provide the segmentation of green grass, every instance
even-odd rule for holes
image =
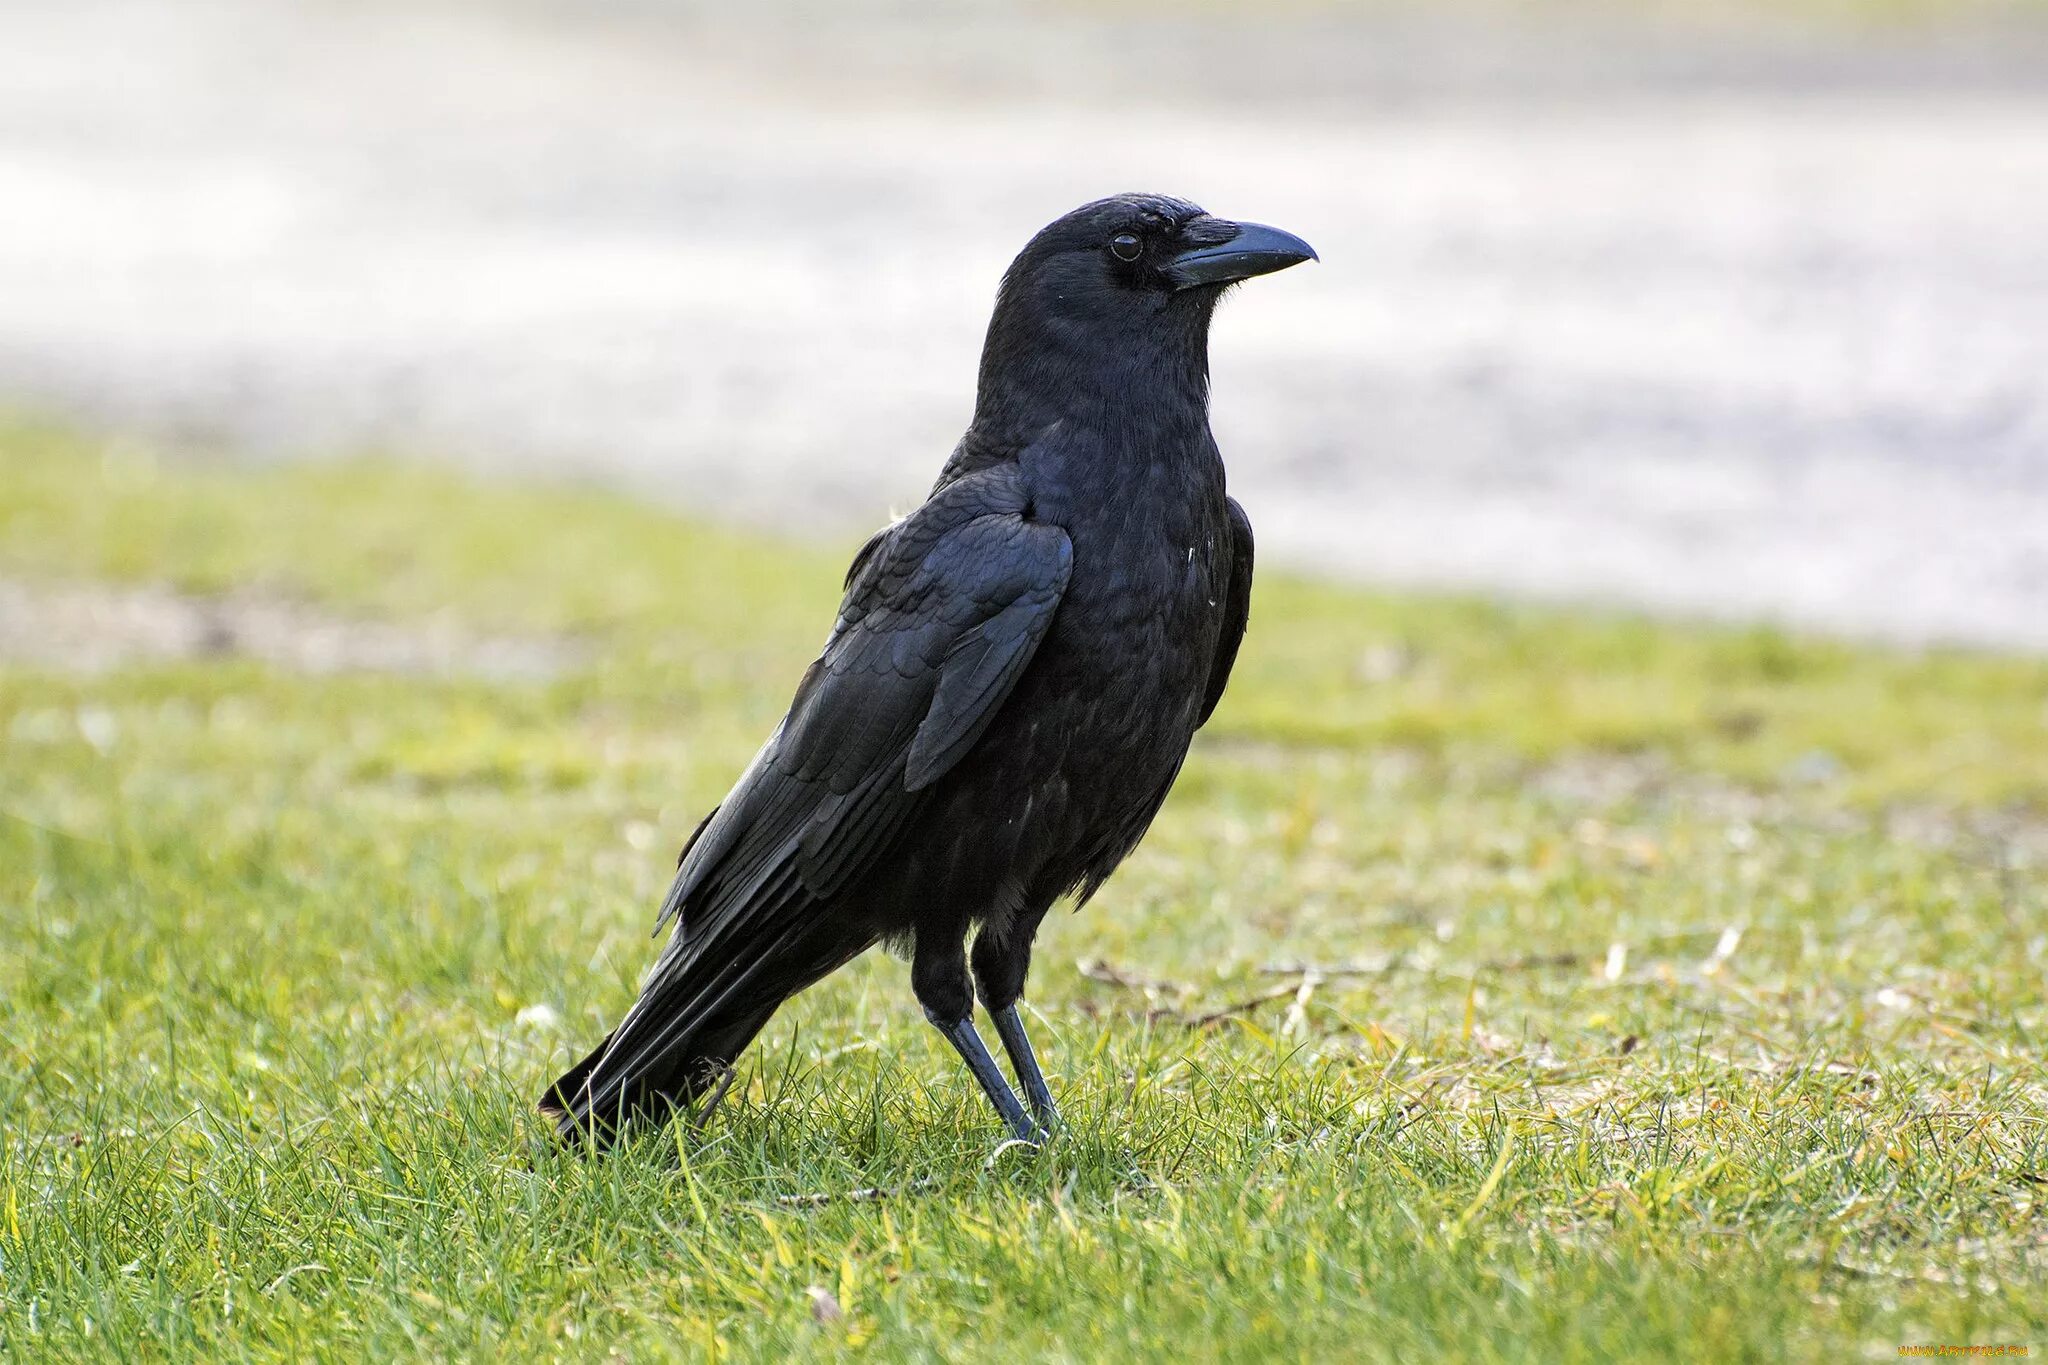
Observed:
[[[661,1133],[601,1162],[558,1153],[529,1113],[532,1096],[628,1002],[674,847],[771,725],[828,621],[846,554],[709,530],[594,492],[478,485],[400,465],[353,463],[261,470],[154,463],[132,450],[19,425],[0,431],[0,579],[30,583],[163,582],[197,594],[260,592],[341,616],[571,637],[583,661],[548,681],[294,673],[244,660],[136,663],[99,673],[0,665],[0,1356],[41,1359],[840,1355],[942,1359],[1723,1358],[1894,1356],[1902,1343],[2048,1343],[2048,877],[2048,664],[1958,653],[1904,654],[1785,636],[1262,580],[1239,677],[1148,842],[1084,915],[1047,921],[1030,1000],[1072,1131],[1039,1155],[997,1148],[998,1128],[913,1005],[901,965],[875,954],[782,1012],[703,1136]],[[1356,968],[1315,982],[1267,969],[1297,962]],[[837,1322],[814,1320],[813,1286],[837,1300]]]

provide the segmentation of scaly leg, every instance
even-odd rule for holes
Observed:
[[[1023,1025],[1017,1004],[1013,1002],[993,1014],[994,1024],[1031,1109],[1039,1124],[1049,1131],[1060,1124],[1060,1116]]]
[[[941,944],[930,935],[919,935],[912,963],[912,986],[930,1022],[951,1042],[983,1091],[1017,1138],[1037,1142],[1043,1135],[996,1066],[972,1020],[973,992],[969,983],[964,954],[958,941]]]

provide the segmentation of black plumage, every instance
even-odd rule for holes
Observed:
[[[1016,1011],[1040,919],[1069,891],[1087,900],[1142,837],[1225,686],[1247,622],[1253,557],[1250,523],[1225,492],[1224,469],[1208,425],[1207,333],[1216,301],[1231,282],[1314,257],[1302,241],[1272,228],[1227,222],[1172,198],[1130,194],[1092,203],[1050,224],[1030,242],[1005,275],[987,335],[973,420],[922,507],[874,536],[855,558],[830,640],[801,681],[787,715],[725,799],[692,835],[657,923],[677,924],[634,1005],[608,1039],[549,1088],[540,1105],[564,1133],[609,1140],[632,1114],[664,1115],[710,1085],[789,997],[884,939],[908,948],[914,992],[1018,1135],[1030,1136],[1056,1115]],[[1020,1076],[1030,1115],[997,1072],[970,1020],[977,989]]]

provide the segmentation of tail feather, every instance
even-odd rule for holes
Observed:
[[[691,1104],[726,1069],[767,1022],[791,991],[756,981],[766,964],[765,955],[713,965],[697,961],[667,980],[653,981],[624,1021],[603,1042],[551,1085],[538,1102],[541,1113],[553,1120],[562,1138],[591,1137],[606,1147],[635,1119],[661,1120]]]
[[[767,1022],[781,1002],[780,998],[754,1011],[705,1020],[701,1026],[679,1038],[666,1055],[626,1072],[608,1069],[621,1041],[617,1030],[555,1081],[539,1099],[538,1110],[555,1124],[558,1135],[565,1140],[585,1140],[600,1148],[611,1147],[635,1120],[659,1121],[690,1106],[711,1086]]]
[[[762,941],[733,944],[731,940],[682,946],[653,973],[630,1012],[605,1040],[548,1088],[537,1106],[565,1139],[589,1138],[599,1147],[610,1146],[635,1119],[663,1120],[703,1095],[769,1021],[784,1001],[872,945],[871,935],[846,935],[844,926],[786,920]]]
[[[579,1096],[585,1096],[592,1076],[602,1058],[613,1043],[613,1035],[608,1035],[602,1043],[551,1084],[537,1102],[540,1113],[555,1123],[562,1136],[568,1136],[580,1126],[577,1103]]]

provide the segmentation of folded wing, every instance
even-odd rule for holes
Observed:
[[[1001,708],[1050,626],[1071,572],[1072,548],[1063,529],[1029,520],[1029,499],[1013,466],[999,466],[960,478],[870,542],[856,561],[832,635],[801,683],[787,715],[731,792],[688,844],[656,926],[674,917],[678,926],[594,1075],[627,1075],[656,1060],[651,1054],[680,1033],[675,1015],[709,1007],[697,998],[714,979],[730,994],[750,972],[705,970],[712,962],[754,960],[799,932],[822,904],[873,864],[933,786],[975,745]]]

